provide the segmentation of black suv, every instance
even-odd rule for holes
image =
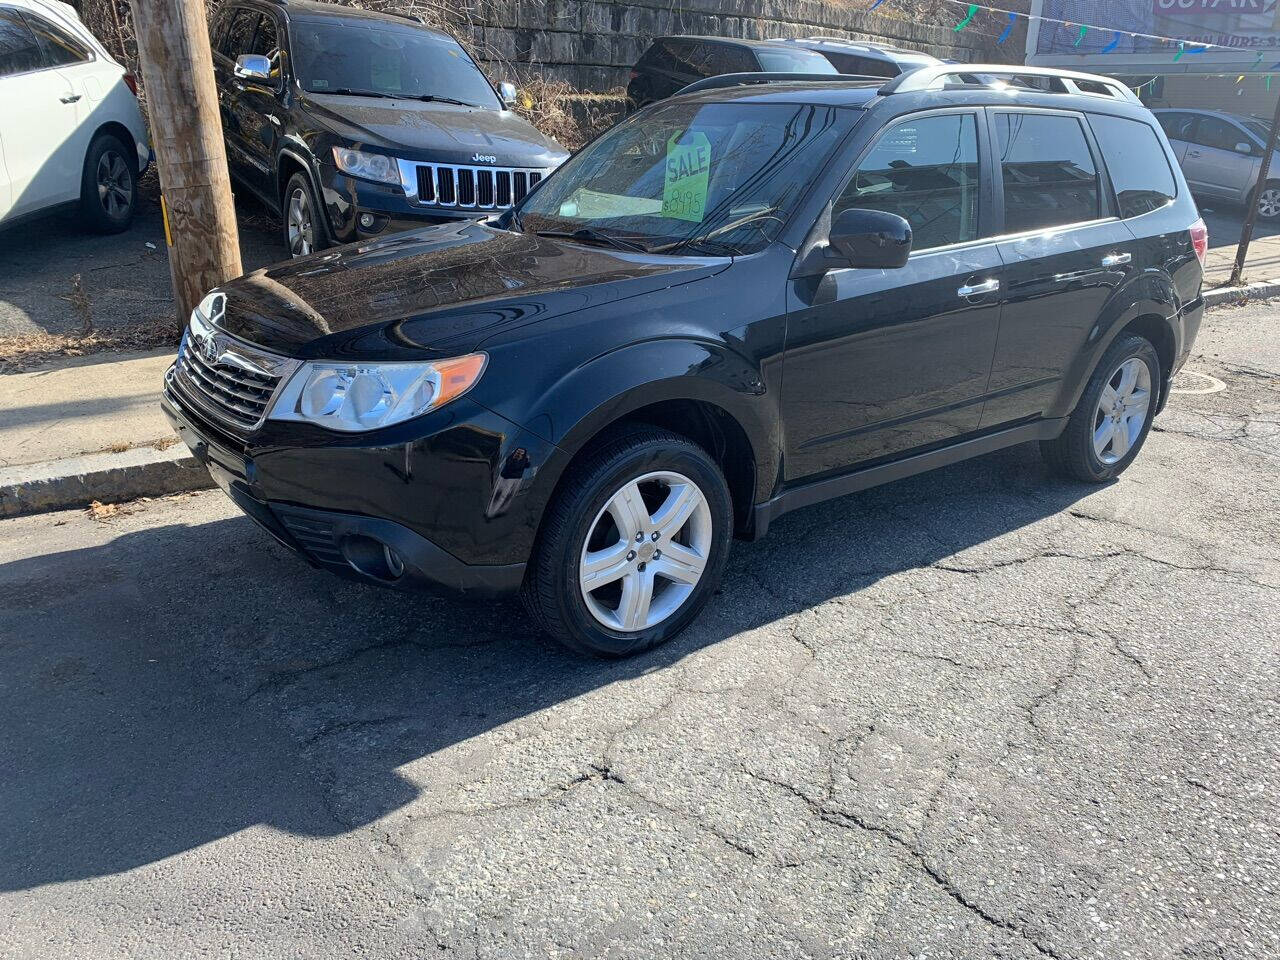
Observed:
[[[286,243],[292,255],[431,223],[486,216],[509,207],[568,156],[564,149],[507,108],[515,89],[496,90],[457,39],[410,18],[303,0],[231,0],[221,7],[210,30],[229,167],[233,177],[283,218]]]
[[[656,38],[642,55],[631,72],[627,92],[628,104],[635,109],[668,97],[694,82],[713,76],[764,71],[769,72],[817,74],[836,74],[836,70],[824,56],[783,41],[763,40],[738,40],[713,37],[674,36]]]
[[[729,86],[722,79],[639,112],[589,144],[496,223],[463,222],[390,237],[255,272],[213,291],[195,313],[167,380],[163,406],[181,436],[245,513],[317,566],[380,585],[440,585],[480,595],[522,592],[539,625],[575,649],[616,656],[658,644],[686,626],[717,588],[732,537],[759,538],[783,512],[1014,444],[1037,440],[1055,470],[1088,483],[1112,480],[1136,457],[1200,326],[1206,231],[1158,124],[1119,82],[1075,74],[1030,71],[1046,85],[946,85],[958,68],[928,67],[889,81],[782,82]],[[1029,68],[982,67],[990,78]]]

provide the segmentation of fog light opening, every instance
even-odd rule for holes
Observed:
[[[362,213],[359,217],[359,223],[362,228],[368,229],[373,227],[375,222],[375,217],[369,213]]]

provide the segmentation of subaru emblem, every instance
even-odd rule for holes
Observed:
[[[221,352],[221,347],[216,336],[210,333],[203,341],[201,345],[201,351],[204,358],[210,365],[217,363]]]

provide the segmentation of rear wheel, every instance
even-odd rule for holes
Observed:
[[[1280,181],[1268,181],[1257,195],[1257,212],[1260,219],[1270,221],[1280,219]]]
[[[691,622],[717,588],[727,556],[732,527],[732,509],[727,485],[716,463],[697,445],[675,433],[639,426],[597,443],[583,458],[549,508],[525,584],[524,597],[533,617],[547,633],[574,651],[614,657],[641,652],[672,638]]]
[[[129,229],[135,216],[137,195],[136,175],[133,154],[117,136],[103,133],[93,140],[88,151],[82,176],[81,211],[88,228],[99,233],[118,233]]]
[[[1158,355],[1153,345],[1142,336],[1124,336],[1109,348],[1085,389],[1062,434],[1056,440],[1041,442],[1042,453],[1054,472],[1082,481],[1100,483],[1116,478],[1135,459],[1150,430],[1157,403],[1161,369]]]

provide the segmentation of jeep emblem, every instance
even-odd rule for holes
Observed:
[[[495,155],[486,155],[477,153],[472,158],[473,162],[482,163],[496,164],[497,159]]]

